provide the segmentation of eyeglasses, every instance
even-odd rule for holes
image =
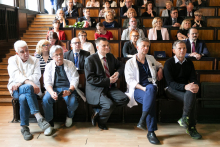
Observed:
[[[156,21],[156,23],[161,23],[163,21]]]
[[[196,15],[194,16],[202,17],[204,15]]]
[[[51,45],[42,45],[44,48],[46,46],[47,47]]]
[[[63,56],[63,53],[59,53],[61,54],[56,54],[52,56],[54,57]]]
[[[140,36],[138,35],[132,35],[132,37],[137,38]]]
[[[81,35],[79,36],[86,37],[87,37],[87,35]]]
[[[192,35],[197,35],[199,33],[189,33]]]
[[[70,44],[79,44],[80,46],[81,42],[73,42]]]

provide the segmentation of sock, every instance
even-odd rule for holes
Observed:
[[[39,112],[35,114],[34,114],[37,120],[37,122],[40,118],[44,118],[43,117]]]
[[[148,131],[148,136],[150,133],[154,133],[154,131]]]
[[[146,116],[147,118],[148,112],[146,111],[142,111],[142,115],[140,119],[140,121],[146,121]]]

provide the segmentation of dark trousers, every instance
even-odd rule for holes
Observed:
[[[148,130],[149,131],[153,131],[157,130],[157,126],[156,113],[156,106],[155,108],[156,102],[157,86],[156,86],[152,84],[148,84],[146,87],[146,91],[143,91],[139,89],[135,89],[134,93],[134,97],[136,101],[142,104],[142,111],[148,112],[148,114],[146,118],[146,122]]]
[[[184,91],[186,92],[178,91],[177,90],[170,88],[172,87],[168,87],[166,90],[166,95],[169,97],[180,101],[183,102],[183,116],[188,116],[189,118],[189,124],[190,128],[191,126],[195,126],[196,124],[196,93],[192,93],[191,91]]]
[[[107,88],[103,90],[100,97],[100,101],[99,106],[100,104],[101,109],[99,113],[99,123],[102,124],[106,124],[111,114],[115,108],[115,107],[119,106],[123,106],[127,104],[129,102],[129,98],[121,91],[116,88]]]

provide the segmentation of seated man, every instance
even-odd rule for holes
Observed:
[[[125,0],[125,4],[121,9],[121,14],[120,12],[121,16],[122,17],[126,17],[127,15],[127,10],[130,8],[134,8],[137,14],[138,14],[138,7],[134,5],[132,5],[132,0]]]
[[[102,108],[101,109],[99,113],[99,118],[98,125],[100,129],[106,130],[108,129],[106,125],[111,113],[112,113],[116,106],[122,106],[126,105],[129,101],[128,97],[121,91],[116,88],[115,85],[119,77],[119,75],[123,75],[124,71],[124,65],[119,61],[110,53],[108,52],[110,51],[109,47],[109,43],[106,38],[99,37],[96,41],[95,40],[97,51],[98,49],[97,53],[93,54],[86,58],[84,68],[86,80],[86,93],[87,103],[93,105],[98,105]]]
[[[86,20],[89,24],[90,27],[96,27],[96,20],[90,17],[90,9],[84,8],[83,11],[83,15],[85,16],[78,18],[78,21],[82,22],[82,21]]]
[[[45,135],[51,135],[52,132],[54,127],[53,114],[53,103],[55,103],[61,96],[64,99],[67,105],[68,114],[67,115],[65,125],[66,127],[70,127],[72,124],[72,119],[74,115],[74,111],[76,110],[78,106],[78,102],[76,98],[77,91],[77,87],[79,82],[79,76],[75,66],[74,65],[71,61],[63,59],[63,51],[62,47],[58,45],[55,45],[51,47],[50,51],[50,55],[53,59],[50,63],[46,65],[44,75],[44,80],[45,88],[47,91],[43,98],[43,102],[42,103],[45,115],[45,119],[50,123],[51,127],[47,128],[44,132]]]
[[[63,8],[64,14],[65,12],[66,17],[78,17],[79,16],[78,12],[78,8],[77,7],[73,5],[73,0],[68,0],[68,5],[67,6]]]
[[[81,7],[79,8],[83,7],[82,3],[77,2],[77,0],[73,0],[73,6],[76,6],[77,8]]]
[[[198,82],[196,76],[196,74],[193,63],[190,59],[186,58],[185,57],[186,51],[187,51],[185,42],[181,40],[179,40],[174,42],[173,47],[173,52],[175,55],[174,57],[169,59],[165,62],[164,69],[164,74],[166,81],[167,87],[165,91],[167,96],[181,101],[183,102],[183,112],[182,117],[178,122],[182,127],[186,128],[186,133],[190,135],[193,139],[199,139],[202,137],[197,131],[195,125],[196,127],[196,95],[199,89]]]
[[[71,44],[72,50],[67,51],[69,52],[64,53],[64,59],[66,59],[72,61],[75,65],[77,69],[79,69],[84,70],[84,66],[85,60],[90,54],[91,53],[81,49],[81,43],[79,38],[78,37],[74,37],[71,41]]]
[[[181,17],[178,17],[178,10],[176,8],[172,8],[170,12],[171,17],[169,17],[165,18],[163,25],[165,27],[180,27],[181,24],[183,20]]]
[[[194,8],[193,10],[194,6],[192,2],[188,2],[186,6],[186,9],[180,10],[179,12],[179,16],[182,16],[187,17],[185,16],[190,17],[194,17],[194,12],[195,12]]]
[[[28,47],[25,41],[19,40],[15,42],[14,46],[16,53],[16,55],[9,58],[8,60],[8,64],[9,82],[7,86],[9,91],[14,98],[19,99],[20,109],[21,131],[22,134],[25,140],[30,140],[34,137],[33,136],[30,132],[29,127],[28,129],[29,123],[29,117],[30,113],[34,115],[36,118],[38,122],[39,127],[43,130],[47,129],[51,125],[49,123],[45,121],[45,120],[40,113],[38,104],[37,95],[42,95],[39,81],[41,77],[40,63],[38,59],[34,57],[29,55],[29,52]]]
[[[156,101],[157,87],[156,82],[157,80],[161,80],[163,77],[163,73],[162,69],[163,67],[161,63],[157,62],[153,56],[147,54],[149,50],[150,42],[147,38],[143,39],[139,39],[137,42],[137,49],[138,53],[126,62],[125,69],[125,77],[127,84],[128,89],[126,93],[130,99],[128,106],[131,107],[138,104],[136,103],[138,102],[142,104],[143,104],[142,109],[142,115],[138,124],[137,123],[137,127],[143,130],[146,130],[146,121],[147,123],[148,133],[147,137],[150,143],[154,144],[158,144],[160,143],[156,136],[154,132],[155,131],[157,130],[156,113]]]
[[[209,56],[209,52],[206,46],[205,42],[202,41],[198,39],[199,34],[197,29],[195,28],[190,28],[189,30],[188,37],[190,37],[186,40],[185,41],[187,50],[186,57],[194,57],[198,60],[202,59],[201,58],[201,57],[205,57]]]
[[[145,37],[144,33],[142,29],[137,28],[137,22],[135,18],[130,18],[129,21],[129,25],[130,25],[127,29],[123,30],[121,38],[121,40],[130,40],[130,34],[131,30],[137,30],[139,34],[139,40],[141,38],[145,38]]]

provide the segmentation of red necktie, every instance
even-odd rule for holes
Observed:
[[[106,58],[107,57],[103,57],[103,61],[105,62],[103,62],[106,76],[107,76],[109,79],[110,75],[107,63]]]
[[[188,16],[191,16],[190,13],[191,12],[188,12]]]
[[[195,52],[195,42],[192,42],[192,53]]]

